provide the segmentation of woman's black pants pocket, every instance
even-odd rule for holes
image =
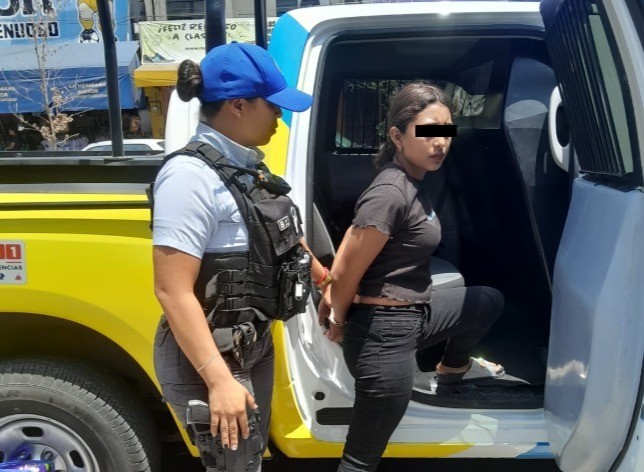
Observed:
[[[414,378],[416,341],[423,311],[413,307],[369,307],[361,305],[353,305],[349,312],[342,345],[345,361],[355,380],[355,400],[345,447],[339,470],[343,472],[372,471],[376,469],[390,437],[403,417],[411,397]]]

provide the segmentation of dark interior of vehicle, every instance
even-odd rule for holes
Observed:
[[[412,80],[426,80],[444,88],[451,97],[458,132],[443,168],[427,175],[424,181],[442,225],[442,242],[436,253],[438,263],[447,262],[447,272],[456,270],[466,286],[487,285],[501,290],[507,302],[502,317],[478,346],[477,354],[504,365],[507,373],[518,381],[486,389],[465,389],[441,396],[432,380],[434,366],[440,359],[443,345],[417,353],[418,369],[414,400],[434,405],[492,408],[541,408],[549,329],[552,270],[567,211],[570,186],[569,175],[555,165],[551,157],[547,131],[547,114],[550,95],[556,83],[543,43],[540,39],[460,36],[454,37],[339,38],[326,52],[323,78],[316,103],[325,104],[314,111],[314,182],[312,198],[314,206],[312,248],[329,262],[331,256],[330,240],[336,248],[352,221],[354,204],[376,174],[371,158],[376,154],[385,126],[387,102],[396,88]],[[432,268],[434,286],[440,288],[442,269]]]

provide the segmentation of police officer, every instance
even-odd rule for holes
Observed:
[[[304,309],[311,279],[321,286],[329,283],[328,271],[310,255],[301,235],[299,212],[286,195],[290,187],[267,170],[256,147],[267,144],[276,130],[282,107],[296,112],[310,108],[312,97],[289,86],[269,54],[258,46],[233,42],[212,49],[199,65],[185,60],[178,70],[177,94],[184,101],[199,97],[203,119],[187,148],[167,157],[153,185],[153,253],[155,293],[165,313],[156,332],[154,360],[163,395],[196,442],[207,471],[257,471],[267,439],[273,376],[273,347],[269,329],[271,319],[285,319]],[[208,404],[206,435],[191,426],[190,403]]]

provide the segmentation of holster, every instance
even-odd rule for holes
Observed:
[[[194,442],[200,453],[203,465],[209,470],[216,470],[222,472],[241,472],[258,470],[263,447],[263,441],[258,429],[259,421],[259,413],[255,412],[248,413],[250,435],[248,439],[240,439],[236,451],[222,447],[220,435],[213,436],[210,431],[210,417],[208,405],[204,401],[192,400],[188,404],[186,422],[193,436]]]
[[[255,344],[259,338],[259,334],[265,334],[259,332],[253,323],[249,322],[245,322],[234,326],[226,328],[214,328],[212,332],[213,338],[219,350],[222,355],[230,354],[241,367],[244,367],[245,360],[255,348]]]
[[[268,332],[271,322],[257,310],[252,308],[245,308],[238,310],[211,311],[206,317],[212,333],[213,338],[222,356],[229,356],[243,368],[246,360],[255,348],[258,341],[262,339]]]

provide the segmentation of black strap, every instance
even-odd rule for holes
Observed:
[[[208,144],[194,141],[188,144],[185,149],[187,154],[191,155],[203,161],[218,174],[233,197],[242,215],[245,223],[249,229],[252,223],[250,214],[251,210],[248,201],[246,197],[251,198],[246,184],[242,183],[238,178],[238,174],[245,173],[253,175],[251,169],[240,168],[231,164],[227,158],[212,146]]]
[[[287,195],[292,188],[280,177],[273,175],[263,162],[258,163],[256,169],[251,169],[235,165],[226,157],[209,144],[198,141],[192,141],[184,148],[167,155],[162,162],[160,169],[171,159],[179,155],[186,155],[200,159],[219,174],[230,191],[229,181],[233,183],[239,191],[249,198],[253,203],[280,195]],[[151,215],[150,228],[152,231],[154,206],[153,193],[155,183],[151,183],[146,190],[147,197],[150,203]],[[238,175],[246,174],[254,177],[254,183],[250,188],[239,180]]]
[[[239,175],[246,174],[252,176],[258,181],[264,177],[264,172],[269,172],[264,164],[260,162],[257,169],[251,169],[235,165],[225,156],[212,146],[206,143],[195,141],[188,144],[185,149],[185,153],[201,160],[215,170],[225,183],[229,180],[244,194],[253,200],[252,192],[254,187],[250,188],[239,180]]]
[[[174,152],[164,157],[160,167],[161,168],[170,160],[175,157],[181,155],[186,155],[200,159],[219,174],[225,180],[232,179],[244,193],[248,193],[246,186],[238,180],[238,175],[243,174],[251,175],[257,179],[261,179],[264,173],[270,173],[264,163],[260,162],[257,170],[239,166],[232,164],[230,160],[209,144],[197,141],[192,141],[184,148]]]
[[[254,202],[280,195],[286,195],[291,191],[291,187],[282,178],[271,173],[267,166],[262,161],[258,162],[255,169],[251,169],[235,165],[225,156],[215,149],[210,144],[199,142],[191,142],[185,149],[201,155],[200,159],[209,159],[204,161],[215,170],[223,171],[230,178],[236,180],[240,190]],[[248,188],[236,179],[243,174],[247,174],[254,177],[254,185],[250,188]]]
[[[186,155],[200,159],[215,171],[220,177],[233,196],[239,208],[248,212],[247,203],[244,198],[238,199],[237,192],[231,189],[230,181],[234,184],[236,189],[252,198],[246,185],[239,181],[237,175],[243,173],[248,174],[256,178],[260,178],[261,172],[254,170],[234,165],[222,154],[209,144],[197,141],[192,141],[184,148],[176,151],[165,156],[160,166],[159,170],[172,159],[180,155]],[[154,182],[152,182],[145,191],[150,205],[150,220],[149,229],[153,230],[154,208]],[[268,170],[264,164],[260,162],[262,172]],[[243,219],[248,223],[247,217]]]

